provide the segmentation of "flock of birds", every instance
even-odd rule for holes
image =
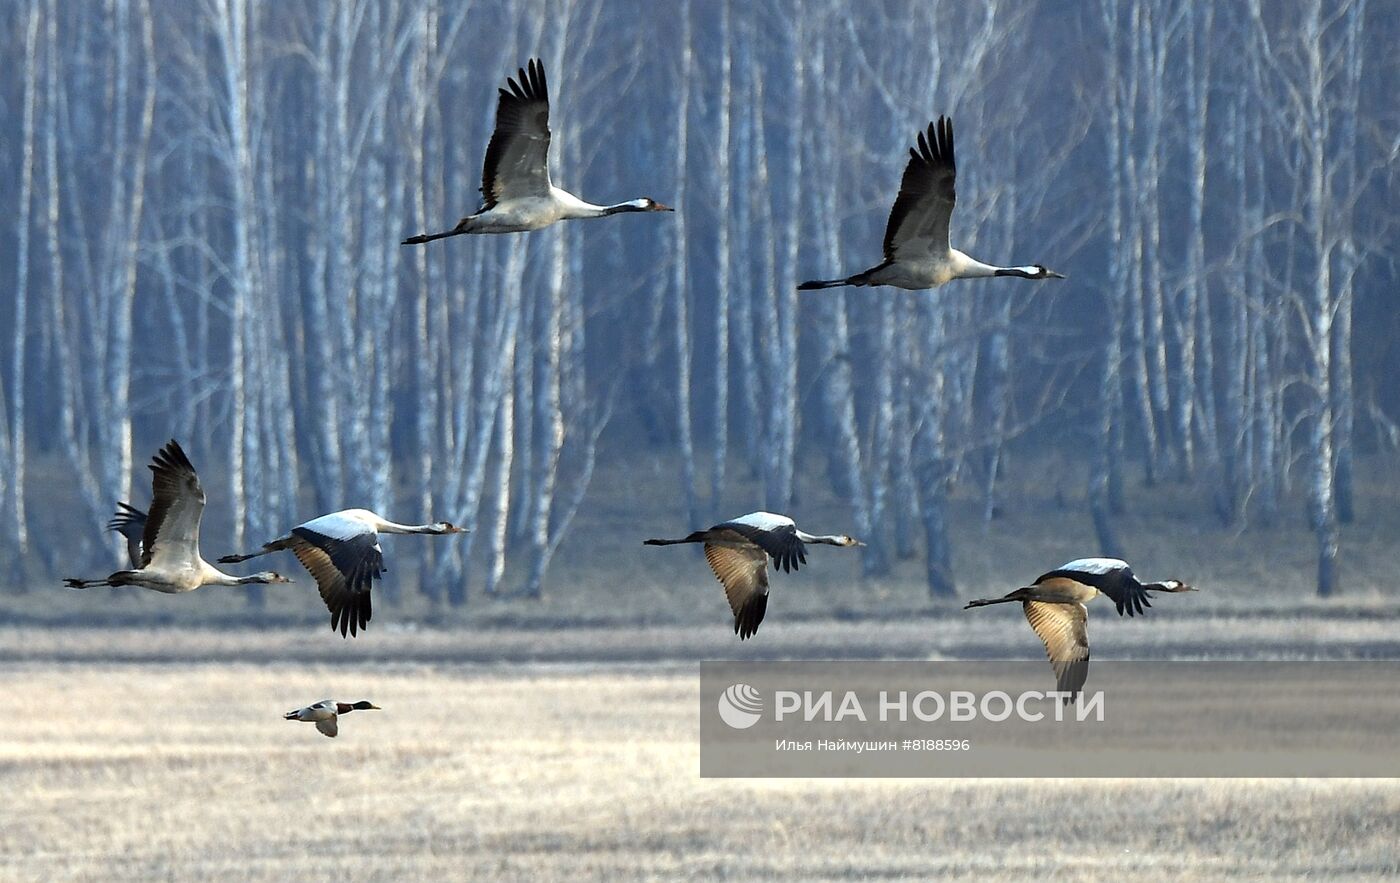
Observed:
[[[554,185],[549,174],[549,98],[544,66],[534,58],[499,90],[496,125],[483,162],[481,207],[448,230],[411,236],[403,244],[416,245],[458,235],[534,231],[564,220],[597,218],[625,212],[668,212],[672,209],[648,197],[607,205],[591,204]],[[1039,280],[1065,278],[1041,264],[999,267],[979,261],[950,246],[949,226],[956,199],[956,167],[952,121],[943,116],[918,135],[887,223],[881,264],[844,278],[803,282],[800,291],[847,286],[891,286],[911,290],[932,289],[957,279],[1008,276]],[[125,537],[131,566],[101,579],[67,579],[70,588],[137,586],[165,593],[185,593],[205,586],[290,583],[288,578],[270,570],[239,577],[211,565],[201,554],[199,530],[206,500],[198,475],[179,443],[172,439],[152,458],[152,500],[148,513],[122,501],[107,527]],[[396,523],[366,509],[344,509],[303,522],[251,553],[220,556],[218,564],[232,564],[289,550],[312,577],[331,616],[332,630],[351,637],[366,629],[372,615],[371,589],[385,570],[379,534],[451,535],[466,530],[444,521],[417,525]],[[1113,600],[1120,615],[1142,614],[1154,592],[1193,591],[1179,580],[1142,584],[1123,560],[1089,557],[1072,561],[1003,597],[971,601],[966,608],[1019,601],[1030,624],[1045,646],[1060,691],[1076,695],[1086,681],[1089,655],[1086,602],[1101,594]],[[733,614],[735,632],[741,640],[754,636],[766,613],[769,591],[768,564],[789,573],[806,563],[806,544],[858,547],[865,544],[847,535],[809,535],[785,515],[756,511],[676,539],[647,539],[645,545],[701,544],[709,566],[723,586]],[[367,700],[349,703],[328,699],[285,713],[284,719],[311,722],[326,736],[336,737],[340,714],[379,708]]]

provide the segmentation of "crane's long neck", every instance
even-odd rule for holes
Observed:
[[[567,202],[561,198],[561,202],[565,203],[561,216],[566,219],[587,219],[603,217],[610,213],[610,206],[598,205],[575,199]]]
[[[1042,278],[1040,268],[1035,266],[1020,266],[1018,267],[1009,267],[997,268],[992,275],[997,276],[1013,276],[1022,278],[1035,279]]]
[[[812,535],[797,529],[796,534],[798,539],[805,543],[816,544],[844,545],[845,538],[838,535]]]
[[[620,203],[604,206],[589,206],[598,210],[599,214],[594,216],[605,216],[619,213],[648,211],[648,207],[645,199],[635,199]]]
[[[376,527],[379,532],[392,534],[440,534],[444,532],[442,525],[438,523],[415,525],[401,524],[385,520],[381,520]]]
[[[1038,278],[1039,271],[1037,267],[1031,266],[1020,266],[1004,267],[988,264],[977,260],[956,249],[950,249],[958,278],[976,278],[1000,276],[1016,276],[1024,278]]]
[[[1168,580],[1141,584],[1145,590],[1152,591],[1172,593],[1197,591],[1196,589],[1178,580],[1172,579]]]
[[[206,563],[206,574],[205,585],[235,586],[255,584],[263,581],[256,576],[241,577],[226,573]]]
[[[582,219],[597,218],[619,213],[648,211],[648,200],[640,198],[609,205],[598,205],[580,199],[567,191],[555,188],[553,199],[562,206],[561,216],[570,219]]]
[[[950,249],[950,261],[953,265],[955,278],[975,278],[996,276],[1003,268],[981,262],[956,249]]]

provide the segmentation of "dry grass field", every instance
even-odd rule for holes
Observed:
[[[384,632],[375,643],[280,631],[113,631],[0,629],[0,880],[415,879],[912,879],[977,873],[1004,879],[1058,875],[1071,879],[1367,878],[1400,871],[1400,785],[1393,781],[702,780],[698,776],[696,666],[685,658],[736,656],[737,646],[719,630],[540,632]],[[281,711],[326,696],[373,699],[384,711],[358,712],[343,720],[339,739],[325,739],[311,725],[280,720]],[[839,648],[850,624],[772,629],[779,657],[803,643]],[[670,644],[672,661],[607,662],[614,648],[634,642]],[[496,662],[453,660],[452,648],[479,644]],[[409,645],[445,660],[393,659]],[[913,637],[887,625],[878,637],[897,646]],[[589,662],[550,662],[549,646]]]

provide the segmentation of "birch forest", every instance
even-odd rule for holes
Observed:
[[[551,558],[597,506],[595,472],[647,450],[671,463],[669,531],[702,527],[754,509],[797,513],[801,482],[819,482],[846,505],[868,578],[918,559],[932,597],[957,595],[951,500],[973,500],[980,519],[1019,505],[1007,466],[1052,452],[1075,467],[1065,516],[1092,520],[1102,554],[1128,554],[1115,527],[1145,486],[1189,489],[1192,520],[1226,533],[1305,515],[1315,543],[1317,593],[1337,593],[1364,459],[1393,482],[1400,436],[1400,51],[1400,7],[1388,0],[961,0],[957,2],[521,0],[92,0],[8,0],[0,6],[0,118],[0,486],[0,584],[27,591],[80,566],[107,573],[120,539],[102,529],[117,500],[148,501],[148,456],[174,436],[200,468],[209,497],[204,540],[215,554],[253,546],[318,513],[358,505],[410,522],[444,517],[474,530],[457,541],[397,546],[417,578],[385,581],[386,603],[409,591],[452,606],[570,590]],[[565,223],[543,231],[401,247],[404,235],[450,226],[478,205],[481,164],[504,78],[538,55],[549,73],[554,182],[596,203],[652,196],[677,212]],[[953,245],[991,262],[1052,266],[1066,281],[972,280],[927,292],[851,288],[798,293],[797,283],[872,267],[913,137],[941,113],[956,120],[959,174]]]

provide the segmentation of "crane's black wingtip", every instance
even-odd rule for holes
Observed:
[[[766,594],[759,593],[753,595],[740,609],[735,615],[734,630],[741,640],[746,640],[756,633],[765,615],[768,598]]]
[[[148,466],[154,473],[163,469],[195,471],[193,465],[179,443],[172,438],[156,452]]]
[[[365,630],[372,617],[372,604],[370,592],[365,590],[353,594],[348,600],[342,601],[331,608],[331,630],[340,632],[343,638],[356,637],[360,631]]]
[[[497,89],[501,98],[522,101],[548,101],[547,83],[544,66],[540,58],[530,58],[524,67],[518,68],[514,77],[507,77],[506,86]]]
[[[533,80],[532,84],[533,90],[541,100],[547,100],[548,95],[547,84],[544,65],[541,59],[537,57],[531,60]]]

